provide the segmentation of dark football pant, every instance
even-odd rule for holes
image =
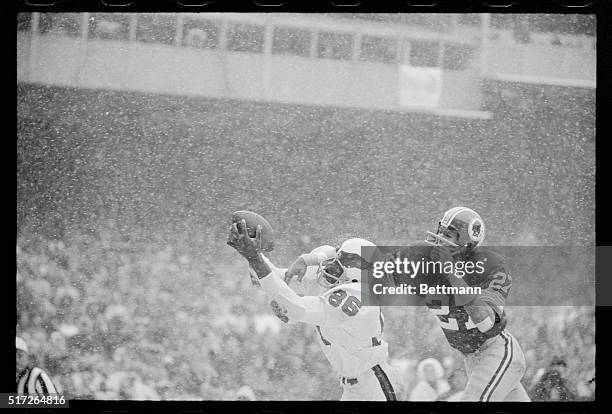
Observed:
[[[511,334],[505,330],[500,334],[486,341],[479,350],[466,356],[465,363],[468,382],[462,400],[467,401],[531,401],[520,382],[525,372],[525,359],[521,347]]]

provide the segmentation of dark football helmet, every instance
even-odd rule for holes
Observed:
[[[470,208],[464,207],[454,207],[445,212],[443,218],[439,221],[436,233],[427,230],[426,243],[433,245],[444,245],[458,248],[455,252],[473,250],[484,240],[485,232],[485,225],[480,215]]]

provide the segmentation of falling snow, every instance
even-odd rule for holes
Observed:
[[[140,92],[82,89],[22,82],[18,84],[17,165],[17,327],[37,358],[71,397],[103,399],[234,399],[239,386],[248,385],[259,399],[338,399],[342,390],[315,342],[315,334],[309,326],[285,326],[270,314],[265,295],[251,287],[245,264],[226,243],[229,216],[234,210],[249,209],[264,215],[278,233],[272,260],[287,265],[298,255],[322,244],[336,244],[349,236],[361,236],[380,244],[401,244],[423,239],[426,230],[434,229],[443,212],[454,205],[468,205],[478,210],[487,223],[487,242],[500,245],[594,246],[595,168],[595,89],[483,81],[483,108],[493,113],[492,119],[474,119],[423,113],[155,94]],[[574,398],[592,398],[594,390],[594,308],[519,308],[509,309],[509,329],[523,346],[528,366],[523,383],[530,390],[544,376],[551,379],[537,389],[544,395],[565,393],[566,384]],[[452,351],[427,309],[386,309],[385,335],[393,362],[404,371],[408,388],[416,383],[416,363],[429,356],[443,361],[447,375],[462,368],[461,356]],[[45,17],[39,22],[49,36],[79,36],[78,25],[53,23]],[[151,20],[136,34],[138,42],[165,42],[166,37],[155,38],[165,23]],[[391,64],[397,59],[388,43],[371,42],[368,57]],[[194,24],[190,47],[210,47],[214,30]],[[122,41],[121,23],[100,25],[91,35],[109,41]],[[416,20],[403,23],[425,30],[449,31],[452,19],[426,23]],[[549,364],[556,354],[566,360],[565,385],[561,384]],[[320,49],[324,59],[343,59],[342,42],[337,48]],[[300,53],[304,37],[299,33],[282,48]],[[231,47],[253,52],[259,45],[242,40]],[[531,271],[548,272],[552,264],[539,262]],[[347,20],[370,21],[365,16],[353,16]],[[377,25],[394,19],[381,15]]]

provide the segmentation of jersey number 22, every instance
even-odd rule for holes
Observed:
[[[437,306],[434,308],[430,307],[430,311],[436,316],[438,320],[440,325],[443,329],[454,330],[459,330],[459,327],[457,318],[447,316],[450,314],[450,310],[449,306],[441,306],[433,303],[429,306]],[[468,319],[465,325],[466,331],[477,327],[474,323],[472,319],[468,315]]]

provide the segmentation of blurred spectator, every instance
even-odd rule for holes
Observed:
[[[464,391],[467,384],[467,377],[463,369],[457,369],[451,372],[448,378],[448,382],[451,388],[446,392],[439,395],[438,398],[439,401],[461,401],[462,396]]]
[[[453,357],[449,355],[450,356],[445,356],[442,360],[442,364],[444,369],[446,373],[452,374],[456,369],[459,369],[457,365],[457,361]]]
[[[571,401],[576,400],[576,397],[567,385],[566,375],[567,371],[567,365],[565,361],[559,357],[554,357],[550,364],[549,368],[544,373],[532,392],[532,399],[535,401]]]
[[[241,386],[236,393],[235,400],[242,401],[256,401],[256,397],[255,394],[251,388],[247,386]]]
[[[419,381],[411,392],[410,395],[410,401],[434,401],[438,399],[440,395],[447,393],[450,389],[448,382],[444,378],[444,369],[439,361],[434,358],[427,358],[419,363],[417,370]]]
[[[278,318],[272,315],[264,314],[260,315],[254,315],[254,321],[255,329],[258,334],[275,334],[279,333],[282,328]]]
[[[45,395],[58,393],[58,390],[48,374],[40,368],[35,366],[31,361],[28,347],[25,341],[20,337],[16,337],[16,382],[18,394]]]
[[[128,383],[126,387],[132,390],[132,392],[128,394],[127,400],[128,399],[132,398],[136,400],[160,400],[159,394],[151,387],[143,382],[139,376],[135,373],[130,373],[127,379]]]

